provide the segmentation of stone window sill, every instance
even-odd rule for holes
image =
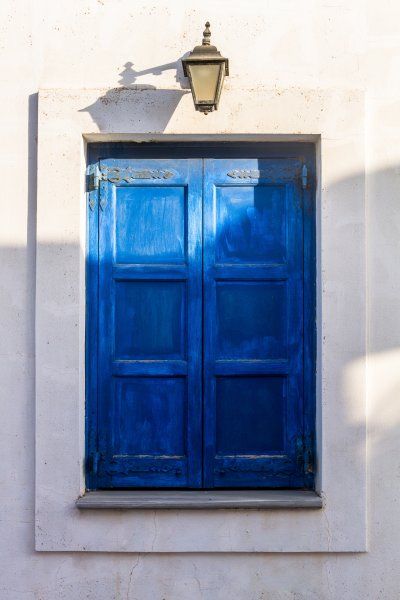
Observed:
[[[113,490],[87,492],[75,502],[79,509],[209,509],[317,509],[322,508],[322,499],[318,494],[312,491],[300,490],[246,490],[184,491],[158,490],[154,491],[134,490],[121,491]]]

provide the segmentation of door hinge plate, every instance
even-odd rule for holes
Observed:
[[[87,191],[90,192],[95,191],[99,189],[100,182],[104,176],[97,165],[89,165],[87,173],[86,178],[86,183]]]
[[[303,470],[306,475],[314,473],[314,440],[312,435],[308,434],[297,436],[296,441],[296,448],[297,464],[299,468]]]
[[[100,453],[98,452],[93,452],[89,454],[88,453],[86,460],[86,464],[87,472],[96,475],[98,470],[98,463],[100,458]]]
[[[298,468],[303,469],[304,463],[304,439],[302,435],[298,435],[296,438],[296,452],[297,464]]]
[[[96,207],[99,189],[101,180],[104,179],[103,174],[100,170],[98,165],[97,164],[93,165],[89,165],[87,170],[86,177],[86,188],[88,195],[88,202],[90,210],[94,211]],[[104,208],[102,204],[100,208]]]
[[[315,469],[314,448],[314,440],[312,435],[307,435],[305,443],[305,460],[304,469],[306,474],[313,474]]]
[[[301,176],[302,188],[303,190],[307,189],[308,183],[308,170],[306,165],[304,164],[301,171]]]

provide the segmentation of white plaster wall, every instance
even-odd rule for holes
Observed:
[[[399,406],[400,370],[400,5],[392,0],[317,0],[301,3],[296,0],[154,2],[125,0],[72,0],[55,3],[45,0],[4,0],[0,7],[1,216],[0,221],[0,393],[1,397],[0,476],[0,599],[49,599],[214,600],[233,598],[241,600],[397,600],[400,595],[400,410]],[[365,554],[158,554],[34,553],[34,303],[36,174],[36,93],[39,88],[112,88],[120,85],[120,74],[129,60],[137,71],[175,61],[199,40],[203,23],[208,17],[218,46],[231,60],[232,75],[226,85],[254,84],[254,94],[259,86],[308,90],[312,88],[364,89],[366,93],[367,215],[369,361],[368,365],[368,522],[369,552]],[[158,74],[145,73],[133,83],[180,90],[173,69]],[[348,181],[337,182],[338,186],[357,182],[358,172],[348,172]],[[351,386],[351,372],[358,367],[355,360],[344,373]],[[349,489],[349,504],[357,489]]]

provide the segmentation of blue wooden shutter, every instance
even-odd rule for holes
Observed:
[[[290,487],[303,485],[303,237],[303,222],[301,176],[301,163],[294,159],[245,159],[213,160],[205,160],[204,178],[204,487]]]
[[[100,163],[99,256],[98,385],[98,428],[97,487],[195,487],[201,485],[201,375],[202,371],[201,352],[202,291],[201,287],[202,165],[200,160],[110,160]]]
[[[100,178],[100,196],[95,189],[89,196],[87,375],[88,395],[88,488],[186,487],[313,487],[313,470],[315,289],[314,212],[311,189],[307,188],[303,163],[295,158],[142,160],[108,159],[92,167],[94,183]]]

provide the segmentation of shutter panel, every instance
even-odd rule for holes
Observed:
[[[90,167],[95,174],[88,199],[87,382],[88,405],[87,470],[89,488],[236,488],[313,487],[314,369],[315,302],[314,209],[311,190],[307,188],[307,171],[300,160],[289,157],[253,159],[108,159]],[[99,197],[95,188],[100,180]]]
[[[202,212],[201,208],[202,164],[200,160],[109,160],[100,163],[99,256],[98,392],[98,460],[97,487],[197,487],[201,485],[201,322],[202,316],[201,293],[201,240]]]
[[[301,163],[294,159],[205,159],[204,204],[204,487],[299,487],[304,483],[302,457],[303,407],[303,231],[301,197]]]

